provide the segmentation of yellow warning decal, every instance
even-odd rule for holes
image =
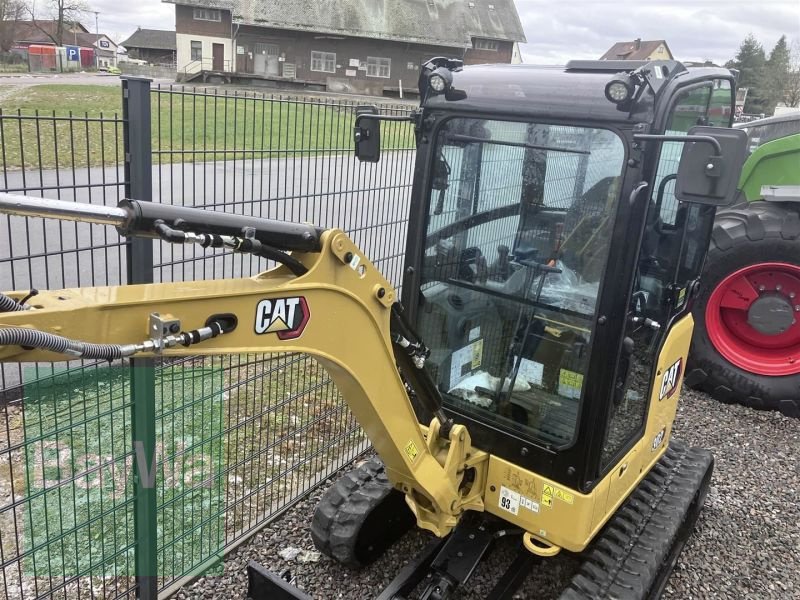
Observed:
[[[405,445],[404,449],[406,454],[411,462],[413,463],[418,455],[418,450],[413,440],[411,440]]]
[[[558,394],[563,397],[576,399],[580,398],[584,379],[583,374],[565,369],[561,369],[559,373],[559,379]]]
[[[545,484],[542,489],[541,504],[548,507],[552,507],[552,502],[554,494],[554,490],[553,486]]]
[[[482,362],[483,344],[483,340],[481,339],[472,344],[472,352],[471,369],[474,370],[480,367]]]
[[[544,484],[542,488],[541,504],[545,506],[552,507],[553,499],[555,498],[568,504],[572,505],[574,502],[574,495],[571,493],[560,489],[548,484]]]
[[[555,496],[556,498],[565,502],[570,505],[574,503],[574,498],[573,494],[564,491],[559,489],[555,489]]]

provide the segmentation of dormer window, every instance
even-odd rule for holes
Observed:
[[[480,50],[497,51],[499,46],[498,42],[496,40],[492,40],[479,38],[474,38],[473,43],[473,49]]]

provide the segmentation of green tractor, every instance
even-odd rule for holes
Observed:
[[[748,133],[750,154],[743,167],[738,187],[741,202],[730,208],[717,211],[711,242],[693,312],[695,327],[686,376],[686,383],[711,394],[718,400],[763,409],[779,410],[787,416],[800,417],[800,116],[800,112],[736,125]]]

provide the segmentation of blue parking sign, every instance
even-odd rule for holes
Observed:
[[[80,50],[78,46],[65,46],[66,52],[66,56],[68,61],[80,61]]]

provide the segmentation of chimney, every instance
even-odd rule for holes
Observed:
[[[635,50],[639,50],[641,47],[641,38],[637,38],[634,42],[634,46]]]

